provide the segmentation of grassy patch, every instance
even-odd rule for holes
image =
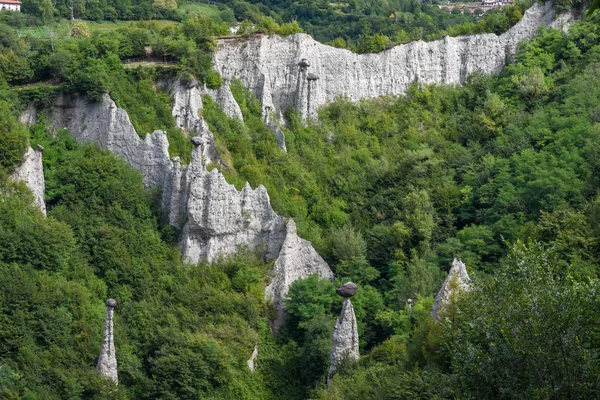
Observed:
[[[178,9],[183,15],[190,14],[194,14],[198,12],[205,15],[209,17],[218,17],[221,12],[217,6],[201,3],[193,2],[188,3],[183,3]]]
[[[58,39],[69,37],[73,22],[65,19],[63,19],[49,26],[49,30],[44,26],[25,27],[17,29],[18,35],[21,36],[30,36],[43,39],[50,39],[50,32],[52,32],[53,38]],[[116,30],[120,28],[134,25],[139,21],[117,21],[113,22],[107,21],[99,22],[79,20],[75,20],[74,22],[84,22],[89,26],[92,32],[107,32]],[[161,28],[179,24],[178,22],[167,20],[157,20],[158,27]]]

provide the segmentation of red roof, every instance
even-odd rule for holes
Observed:
[[[22,3],[20,1],[16,0],[0,0],[0,4],[14,4],[21,5]]]

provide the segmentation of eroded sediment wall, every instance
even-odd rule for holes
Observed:
[[[318,107],[340,95],[356,100],[390,94],[402,94],[414,82],[452,84],[462,82],[468,74],[479,70],[488,73],[499,72],[513,53],[518,42],[532,37],[539,27],[556,23],[551,3],[533,5],[520,22],[503,35],[489,34],[450,38],[428,43],[420,41],[398,46],[377,54],[358,54],[320,44],[304,33],[284,38],[273,36],[257,36],[247,39],[228,39],[219,41],[219,49],[214,56],[216,69],[226,80],[219,90],[211,90],[193,83],[184,85],[177,81],[161,85],[174,97],[173,115],[178,125],[188,132],[194,145],[192,163],[184,167],[178,157],[169,158],[167,135],[159,130],[140,139],[124,110],[118,108],[107,94],[101,102],[90,102],[80,97],[62,95],[57,98],[48,117],[55,129],[68,129],[77,140],[94,142],[122,157],[143,174],[146,186],[162,188],[164,207],[168,210],[170,223],[182,229],[180,246],[185,258],[194,263],[204,259],[212,260],[219,256],[235,253],[240,246],[264,250],[265,259],[276,259],[266,297],[272,301],[279,313],[274,325],[275,330],[283,320],[283,299],[293,281],[316,274],[323,278],[333,278],[332,272],[310,243],[297,236],[294,222],[277,215],[272,209],[267,191],[262,185],[253,190],[248,184],[240,191],[226,182],[222,173],[215,169],[208,170],[209,165],[221,163],[214,146],[214,137],[199,114],[202,105],[202,95],[210,95],[231,117],[243,119],[242,115],[228,85],[229,80],[237,78],[257,95],[263,106],[267,123],[270,111],[280,114],[289,106],[295,106],[305,118],[314,117]],[[35,121],[35,109],[28,109],[23,118],[31,122]],[[561,18],[559,24],[568,24],[570,19]]]
[[[248,184],[240,191],[226,181],[222,173],[215,168],[209,170],[208,165],[220,163],[214,145],[214,137],[195,109],[200,104],[203,91],[193,87],[185,87],[177,83],[172,89],[175,107],[173,113],[177,123],[183,128],[188,130],[194,145],[191,164],[184,167],[178,157],[169,158],[167,137],[164,131],[156,131],[142,139],[138,136],[125,110],[118,108],[112,99],[106,94],[100,102],[91,102],[81,97],[64,95],[58,96],[47,117],[54,129],[68,129],[76,140],[95,143],[122,157],[143,174],[146,187],[161,187],[164,207],[168,210],[170,223],[181,228],[180,248],[188,262],[196,263],[202,259],[215,260],[218,256],[236,253],[240,246],[263,251],[266,260],[277,259],[272,275],[270,286],[278,289],[267,291],[266,297],[273,302],[277,310],[283,314],[282,302],[292,281],[316,274],[323,278],[332,278],[332,272],[308,241],[298,238],[295,224],[273,212],[267,190],[261,185],[254,189]],[[226,92],[221,98],[228,98]]]
[[[319,43],[306,34],[298,34],[286,37],[259,35],[246,39],[236,38],[218,40],[218,51],[214,54],[215,68],[226,80],[236,78],[255,93],[265,108],[280,114],[288,107],[295,106],[304,118],[315,117],[317,108],[341,95],[355,101],[385,95],[396,95],[405,93],[408,87],[416,81],[426,84],[455,84],[464,81],[468,74],[478,71],[489,73],[500,72],[508,59],[514,54],[517,43],[531,38],[541,26],[563,27],[571,22],[570,18],[555,19],[553,6],[549,2],[544,4],[536,3],[526,11],[522,20],[502,35],[484,34],[446,38],[431,42],[417,41],[400,45],[376,54],[358,54]]]

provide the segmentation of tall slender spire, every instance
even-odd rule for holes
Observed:
[[[118,303],[113,299],[107,299],[106,304],[107,308],[104,329],[103,341],[98,360],[97,369],[98,373],[108,379],[111,379],[117,386],[118,380],[116,354],[114,345],[113,326],[113,317],[114,309]]]
[[[330,359],[330,368],[328,374],[328,383],[330,382],[337,368],[342,361],[346,359],[355,360],[359,359],[359,344],[357,323],[353,307],[350,299],[358,290],[357,286],[352,282],[348,282],[339,287],[336,292],[341,296],[344,297],[344,301],[341,314],[336,323],[332,339],[333,344]]]

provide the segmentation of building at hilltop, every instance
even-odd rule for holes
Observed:
[[[508,5],[510,5],[514,2],[511,0],[482,0],[481,3],[482,6],[487,6],[498,7]]]
[[[22,1],[14,0],[0,0],[0,11],[15,11],[20,12],[22,3],[20,2]]]
[[[446,4],[441,4],[437,6],[441,9],[445,9],[450,13],[454,8],[458,8],[463,15],[466,9],[472,13],[479,9],[485,13],[491,10],[496,8],[500,8],[514,4],[514,0],[482,0],[479,2],[471,2],[458,6],[449,2]]]

